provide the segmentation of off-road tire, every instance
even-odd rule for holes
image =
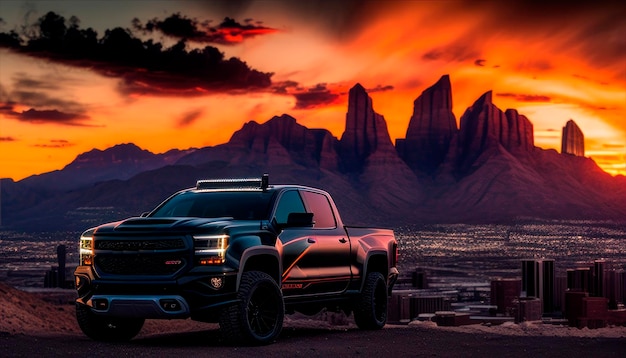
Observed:
[[[145,321],[143,318],[126,318],[99,316],[93,313],[88,306],[76,303],[76,315],[79,326],[84,334],[93,340],[100,341],[114,342],[129,341],[139,333]]]
[[[385,280],[382,274],[378,272],[372,272],[367,275],[363,289],[354,306],[354,317],[356,325],[361,329],[370,330],[374,330],[381,329],[385,324],[387,320],[387,308],[388,304],[387,287]]]
[[[272,343],[282,330],[285,311],[282,293],[278,285],[270,275],[256,270],[243,273],[237,295],[238,302],[225,309],[220,316],[219,324],[224,340],[228,343],[238,345],[260,345]]]

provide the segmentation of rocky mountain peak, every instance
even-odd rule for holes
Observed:
[[[409,122],[405,139],[398,139],[396,143],[398,152],[402,158],[412,169],[429,173],[434,172],[444,160],[448,152],[451,141],[458,131],[455,117],[452,111],[452,96],[450,79],[448,75],[444,75],[432,86],[423,91],[415,100],[413,114]]]
[[[511,153],[519,155],[529,152],[534,148],[534,137],[532,124],[527,117],[520,115],[515,109],[510,109],[504,112],[492,103],[492,90],[484,94],[470,107],[466,111],[461,118],[460,135],[460,167],[461,171],[467,170],[481,154],[489,149],[499,145]]]
[[[509,132],[508,136],[509,141],[502,144],[511,152],[520,151],[530,152],[534,147],[534,132],[533,125],[527,117],[518,113],[518,111],[514,109],[506,109],[505,114],[507,119]]]
[[[252,121],[248,122],[238,131],[233,134],[229,142],[231,146],[263,153],[271,153],[275,155],[290,156],[294,162],[307,165],[314,164],[326,168],[337,168],[338,159],[334,149],[338,140],[326,129],[310,129],[297,123],[295,118],[287,114],[279,116],[275,116],[263,124]]]
[[[349,171],[358,171],[362,170],[368,157],[376,152],[397,156],[395,149],[390,139],[386,123],[383,116],[374,111],[371,97],[367,93],[363,86],[358,83],[349,90],[348,109],[346,116],[346,127],[339,143],[339,150],[344,168]]]
[[[585,153],[584,148],[584,136],[582,132],[575,122],[570,119],[563,128],[562,135],[562,140],[561,153],[584,157]]]
[[[126,143],[124,144],[119,144],[104,150],[93,149],[88,152],[83,153],[77,156],[75,160],[66,166],[66,169],[78,169],[90,167],[95,168],[99,166],[111,164],[119,164],[137,162],[151,159],[156,155],[148,150],[144,150],[132,143]]]
[[[492,103],[492,91],[488,91],[475,101],[473,105],[468,108],[462,116],[460,120],[459,145],[459,168],[462,172],[467,171],[481,154],[489,148],[499,145],[501,141],[508,141],[508,122],[503,112]]]

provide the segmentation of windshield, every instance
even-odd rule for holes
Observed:
[[[150,217],[199,217],[206,218],[229,217],[239,220],[263,220],[269,218],[270,202],[273,194],[269,192],[252,191],[214,192],[201,192],[188,191],[179,194],[171,198],[151,213]]]

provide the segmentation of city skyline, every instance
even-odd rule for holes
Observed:
[[[11,0],[0,3],[0,33],[41,38],[28,27],[51,11],[79,30],[93,29],[99,39],[116,27],[127,29],[132,39],[160,43],[163,54],[184,37],[184,53],[212,46],[238,66],[234,74],[245,74],[245,81],[211,81],[207,72],[201,79],[180,69],[152,71],[138,66],[114,64],[102,58],[77,61],[4,45],[0,46],[0,145],[1,177],[18,179],[62,168],[81,153],[130,142],[157,154],[173,148],[213,146],[227,142],[230,136],[249,120],[264,121],[287,112],[308,128],[325,128],[338,138],[344,130],[348,89],[358,82],[366,88],[374,101],[374,109],[385,117],[392,141],[405,135],[415,99],[442,75],[450,74],[457,124],[466,108],[486,91],[494,91],[494,104],[502,109],[515,108],[534,124],[536,146],[560,151],[562,127],[572,118],[585,134],[585,153],[611,174],[626,174],[626,69],[623,62],[626,46],[624,38],[626,7],[617,2],[563,6],[516,2],[504,6],[494,2],[362,1],[293,3],[282,1],[179,2],[157,1],[96,2]]]

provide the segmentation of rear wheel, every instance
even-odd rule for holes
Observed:
[[[143,326],[145,320],[141,318],[127,318],[100,316],[93,313],[89,307],[81,304],[76,304],[76,315],[79,326],[84,334],[90,338],[99,341],[126,341],[130,340],[137,335]]]
[[[355,304],[354,311],[354,316],[355,322],[360,329],[364,329],[371,330],[380,329],[385,325],[387,318],[387,306],[388,302],[387,291],[387,286],[384,278],[382,274],[378,272],[372,272],[367,275],[363,290],[360,295]]]
[[[271,343],[281,332],[285,313],[282,293],[278,285],[270,275],[256,270],[243,273],[237,297],[239,302],[230,306],[223,311],[220,317],[220,328],[225,339],[232,344],[241,344],[258,345]]]

